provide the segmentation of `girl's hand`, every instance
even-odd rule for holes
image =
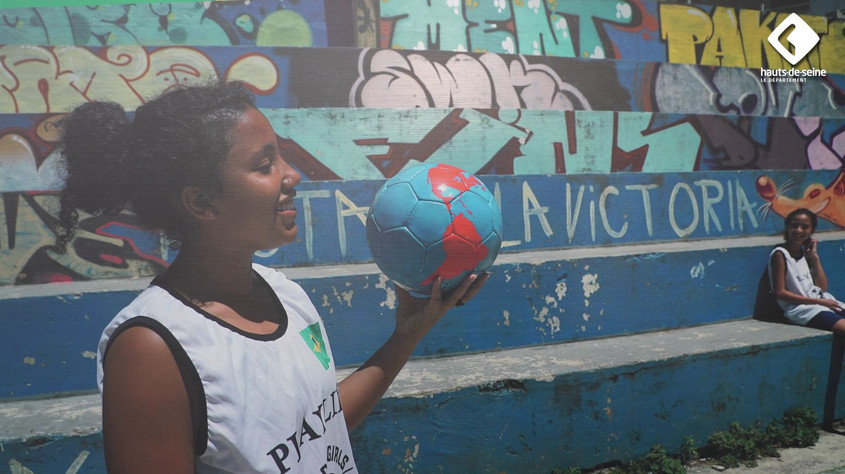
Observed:
[[[838,301],[834,300],[826,299],[821,299],[820,304],[826,307],[832,311],[838,313],[843,311],[843,309],[840,305]]]
[[[805,244],[806,258],[810,261],[814,262],[818,261],[817,245],[817,241],[815,239],[809,238]]]
[[[452,308],[468,303],[472,300],[489,278],[489,273],[482,274],[470,274],[455,288],[444,298],[441,292],[442,279],[438,278],[433,284],[430,298],[414,298],[406,289],[396,286],[399,302],[396,314],[396,331],[420,339]]]

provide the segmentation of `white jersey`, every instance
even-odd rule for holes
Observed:
[[[290,473],[345,473],[356,472],[346,424],[339,400],[334,362],[321,320],[304,290],[279,272],[256,264],[253,269],[277,296],[280,313],[286,313],[287,318],[274,333],[265,335],[247,333],[232,326],[197,307],[157,280],[117,315],[105,329],[98,346],[98,385],[103,392],[103,361],[110,341],[124,329],[139,325],[155,330],[170,347],[188,391],[193,419],[197,473],[235,472]]]
[[[772,284],[771,277],[772,273],[771,260],[777,251],[782,253],[786,262],[785,289],[793,293],[810,298],[835,300],[835,296],[821,290],[821,288],[815,285],[808,263],[804,255],[797,259],[793,258],[784,247],[774,247],[769,256],[769,264],[770,285]],[[825,306],[813,304],[793,304],[778,300],[778,304],[783,310],[786,317],[795,324],[806,325],[810,320],[821,312],[831,310]]]

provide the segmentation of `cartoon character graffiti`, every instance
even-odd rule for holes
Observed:
[[[794,210],[800,208],[805,208],[811,210],[818,216],[831,222],[840,227],[845,227],[845,171],[840,171],[834,180],[827,186],[819,183],[812,184],[805,189],[801,198],[793,199],[783,195],[794,186],[794,182],[789,180],[777,186],[773,179],[765,175],[761,175],[756,182],[757,192],[768,202],[760,209],[764,212],[772,211],[780,216],[784,217]]]

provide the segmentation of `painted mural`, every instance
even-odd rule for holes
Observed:
[[[545,249],[778,234],[782,229],[782,221],[773,215],[782,215],[797,207],[812,207],[823,218],[820,231],[841,227],[845,220],[843,180],[836,170],[802,173],[803,181],[787,172],[755,172],[633,173],[508,176],[485,176],[485,182],[502,205],[506,251]],[[0,284],[9,285],[151,275],[164,269],[174,255],[154,235],[140,229],[130,213],[113,217],[80,214],[80,230],[64,255],[54,251],[56,197],[48,194],[5,193],[0,221],[5,223],[0,239]],[[381,180],[347,181],[310,181],[299,184],[297,196],[299,239],[283,248],[257,253],[258,261],[273,266],[288,266],[370,262],[363,221]]]
[[[267,108],[347,107],[400,109],[415,108],[448,108],[635,111],[727,115],[845,118],[845,74],[810,77],[803,83],[762,83],[758,70],[659,63],[513,55],[407,51],[339,48],[253,48],[168,46],[159,48],[131,45],[100,48],[69,46],[0,45],[0,113],[66,112],[85,100],[107,99],[120,103],[130,110],[169,87],[218,79],[245,81],[258,95],[258,105]]]
[[[842,119],[709,116],[635,112],[460,109],[263,109],[276,130],[283,155],[312,183],[297,196],[303,209],[301,242],[280,252],[266,252],[270,264],[281,265],[368,261],[362,236],[347,237],[347,227],[359,233],[375,185],[406,167],[423,162],[446,162],[480,175],[531,176],[517,190],[498,194],[504,208],[521,208],[522,216],[513,217],[511,222],[523,222],[523,230],[505,244],[507,250],[536,247],[538,234],[544,247],[624,243],[629,221],[615,224],[611,214],[634,212],[621,204],[638,198],[649,212],[641,216],[648,232],[636,242],[653,238],[652,183],[617,185],[604,189],[595,184],[567,189],[567,226],[589,220],[590,234],[576,238],[575,226],[554,232],[546,216],[549,198],[540,199],[532,186],[538,175],[625,174],[635,171],[658,179],[667,173],[760,169],[759,181],[741,185],[730,181],[712,186],[696,180],[674,190],[675,199],[688,199],[691,207],[670,216],[676,227],[661,238],[707,237],[720,234],[723,222],[731,222],[731,229],[757,228],[760,211],[768,209],[782,216],[799,204],[817,208],[821,216],[841,228],[845,223],[842,184],[832,178],[798,187],[787,178],[771,179],[766,170],[839,170],[845,158],[845,123]],[[112,217],[82,215],[80,232],[67,255],[53,251],[57,191],[62,180],[56,123],[61,114],[13,114],[0,116],[0,180],[3,206],[0,212],[0,284],[24,284],[148,275],[162,271],[171,257],[154,236],[140,229],[130,213]],[[714,221],[709,218],[713,199],[747,211]],[[321,243],[314,231],[314,222],[338,222],[337,239]],[[684,212],[702,216],[699,224],[678,222]],[[548,240],[553,234],[569,236],[567,240]],[[821,203],[829,204],[822,213]]]
[[[822,77],[808,77],[805,82],[763,83],[760,78],[760,71],[751,69],[659,63],[541,57],[521,55],[446,53],[385,50],[364,50],[359,61],[359,74],[350,97],[353,106],[394,108],[413,107],[453,107],[577,110],[621,110],[730,115],[845,117],[845,76],[832,74]]]
[[[0,44],[72,45],[83,46],[142,45],[232,45],[322,47],[328,46],[324,2],[269,0],[228,0],[224,2],[204,2],[144,3],[116,5],[81,5],[11,9],[2,10],[3,20],[0,24]]]
[[[387,49],[460,51],[571,57],[623,59],[709,66],[748,68],[780,68],[789,66],[766,39],[789,13],[713,6],[662,3],[645,0],[604,1],[504,0],[483,3],[458,1],[422,2],[411,0],[384,0],[380,7],[380,47]],[[821,38],[818,49],[794,67],[824,69],[832,73],[845,73],[845,62],[840,51],[845,47],[844,20],[830,20],[824,17],[804,15],[804,19]]]
[[[431,50],[617,59],[745,68],[779,68],[788,66],[766,38],[789,13],[703,5],[674,4],[645,0],[596,1],[498,0],[486,3],[458,1],[420,2],[413,0],[357,0],[348,7],[314,2],[279,0],[239,0],[220,2],[181,2],[5,9],[0,27],[0,44],[103,46],[130,44],[153,45],[230,45],[322,47],[330,45],[326,18],[331,18],[333,29],[355,29],[352,34],[342,31],[334,45],[406,50]],[[831,73],[845,73],[845,59],[836,51],[845,46],[844,21],[819,16],[801,15],[820,37],[819,47],[795,67],[824,69]]]
[[[646,173],[752,169],[840,169],[845,159],[845,119],[751,117],[634,112],[491,109],[320,109],[263,109],[278,133],[279,143],[285,157],[308,181],[388,179],[405,167],[424,162],[446,162],[480,175],[505,175],[610,173],[630,171]],[[57,125],[63,114],[0,114],[0,192],[55,191],[61,187],[61,164]]]
[[[133,110],[147,100],[175,87],[222,79],[245,82],[257,95],[269,95],[268,100],[283,100],[271,94],[281,89],[277,86],[287,70],[285,58],[270,58],[271,51],[261,52],[246,50],[220,50],[215,61],[201,49],[186,47],[147,48],[138,45],[115,46],[102,49],[66,46],[0,45],[0,108],[5,113],[67,112],[85,101],[106,100],[121,103],[127,110]]]
[[[800,206],[818,212],[822,231],[845,229],[845,20],[801,15],[820,37],[819,45],[794,67],[826,69],[826,75],[801,82],[764,82],[759,68],[789,67],[766,39],[788,13],[641,0],[351,0],[343,2],[300,0],[229,0],[0,9],[0,287],[150,276],[165,270],[175,253],[127,212],[114,216],[80,214],[80,228],[65,255],[54,252],[54,232],[62,174],[57,124],[63,113],[88,100],[114,100],[130,111],[169,88],[218,80],[246,82],[276,130],[282,155],[304,175],[297,194],[299,239],[290,245],[255,255],[260,264],[288,267],[371,262],[364,231],[366,209],[383,180],[418,162],[454,164],[482,177],[504,210],[504,253],[654,243],[653,253],[500,264],[488,285],[503,299],[481,303],[484,323],[467,312],[441,322],[416,355],[435,355],[519,347],[703,324],[747,317],[748,312],[736,302],[750,300],[765,249],[758,247],[691,249],[663,254],[661,244],[779,234],[783,215]],[[11,298],[0,303],[9,344],[0,344],[0,361],[6,370],[0,389],[6,399],[92,390],[95,334],[136,292],[125,290]],[[362,326],[374,328],[368,337],[335,339],[339,365],[365,361],[374,341],[388,336],[384,316],[395,307],[396,295],[386,277],[375,273],[338,277],[327,274],[302,281],[332,333],[352,333]],[[0,463],[15,473],[103,470],[98,434],[58,456],[42,456],[30,447],[56,451],[55,440],[9,443],[0,452]],[[698,310],[678,315],[675,301],[654,297],[654,290],[672,292]],[[824,246],[826,262],[842,256],[842,242]]]
[[[130,111],[165,89],[218,79],[246,82],[275,127],[284,156],[311,182],[339,182],[333,191],[317,187],[300,195],[308,217],[303,246],[284,259],[285,264],[366,261],[368,256],[341,231],[328,254],[314,240],[310,209],[321,203],[343,211],[343,217],[325,217],[344,227],[348,217],[360,219],[369,197],[352,198],[360,180],[378,182],[417,162],[447,162],[481,175],[515,176],[601,174],[635,172],[650,174],[740,170],[840,170],[845,154],[845,75],[831,74],[801,83],[763,83],[748,58],[712,62],[712,46],[728,38],[731,17],[744,34],[742,48],[751,49],[780,16],[751,11],[634,1],[606,2],[495,2],[495,8],[463,2],[356,1],[353,6],[358,33],[389,37],[391,49],[261,47],[266,44],[326,46],[326,10],[318,3],[259,0],[209,3],[192,2],[5,10],[0,39],[0,102],[0,190],[3,202],[0,252],[0,285],[155,274],[167,265],[169,251],[125,214],[112,218],[84,216],[77,244],[67,256],[52,251],[56,191],[62,183],[56,125],[62,113],[90,99],[117,101]],[[791,205],[825,195],[838,196],[833,177],[797,190],[792,182],[762,173],[753,185],[686,185],[676,196],[701,188],[700,206],[705,237],[716,223],[705,208],[715,194],[741,209],[754,209],[747,218],[730,221],[740,226],[760,209],[782,215]],[[567,227],[568,240],[547,245],[613,243],[626,234],[611,219],[619,186],[602,190],[590,204],[590,238],[579,238]],[[691,23],[694,18],[706,18],[712,31],[700,34],[692,61],[677,25]],[[529,183],[520,192],[523,211],[534,217],[543,235],[551,228]],[[824,38],[819,51],[836,46],[835,24],[813,20],[811,24]],[[538,233],[529,226],[508,244],[516,251]],[[699,226],[677,224],[667,238],[688,238]],[[513,48],[467,47],[500,37]],[[421,46],[410,25],[425,26],[428,40]],[[594,184],[567,196],[578,202],[595,189]],[[832,209],[823,217],[839,227],[845,221]],[[572,223],[584,215],[578,206],[567,215]],[[545,24],[559,29],[552,36],[540,30]],[[771,51],[759,48],[765,65]],[[466,25],[489,25],[483,33]],[[368,24],[378,12],[379,25]]]

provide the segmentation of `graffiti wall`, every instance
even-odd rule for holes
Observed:
[[[804,17],[821,40],[800,66],[826,67],[831,73],[801,82],[772,83],[761,80],[759,67],[784,65],[766,39],[783,13],[631,0],[614,2],[463,2],[355,1],[346,9],[330,3],[257,0],[226,2],[187,2],[7,9],[0,27],[0,224],[0,286],[150,275],[164,270],[174,255],[127,213],[111,218],[82,215],[80,232],[67,255],[53,249],[55,214],[62,173],[57,124],[63,113],[88,100],[116,100],[130,111],[169,88],[215,80],[242,81],[256,94],[258,104],[276,129],[283,155],[307,180],[300,194],[302,237],[292,246],[258,255],[267,264],[292,266],[370,261],[361,231],[363,218],[375,188],[403,168],[422,162],[449,163],[490,178],[506,216],[506,251],[777,233],[777,219],[799,203],[816,207],[829,229],[843,226],[840,170],[845,156],[845,78],[830,53],[842,42],[840,23],[820,17]],[[313,231],[328,224],[332,232]],[[771,172],[802,170],[798,175]]]
[[[356,108],[473,108],[490,109],[635,111],[735,116],[787,116],[845,118],[845,74],[807,77],[805,82],[762,83],[759,70],[664,63],[514,55],[337,48],[254,48],[121,45],[101,48],[68,46],[0,45],[0,113],[62,113],[85,101],[110,99],[121,103],[130,110],[171,87],[218,79],[245,82],[257,93],[259,107],[273,108],[351,107]]]
[[[536,0],[530,1],[503,0],[485,3],[452,1],[436,2],[417,2],[413,0],[385,0],[380,5],[380,47],[393,49],[461,51],[570,57],[623,59],[697,65],[748,68],[780,68],[788,65],[767,39],[776,26],[788,16],[789,12],[749,10],[730,7],[663,3],[645,0],[629,0],[605,2]],[[821,16],[803,15],[804,19],[821,38],[818,50],[796,67],[816,67],[834,73],[845,73],[845,62],[840,51],[845,47],[844,20],[830,20]]]
[[[748,318],[769,243],[782,231],[784,215],[800,206],[819,214],[819,230],[834,235],[845,227],[845,21],[820,12],[799,16],[819,39],[793,68],[825,71],[796,81],[769,81],[763,70],[793,67],[768,37],[785,22],[791,11],[638,0],[353,0],[342,2],[287,0],[231,0],[0,8],[0,312],[6,344],[0,344],[0,398],[44,397],[95,390],[93,375],[97,335],[106,322],[144,286],[143,279],[166,269],[176,253],[127,212],[112,216],[80,214],[80,227],[66,253],[55,252],[58,194],[63,179],[59,120],[80,103],[104,99],[119,103],[129,112],[172,87],[223,80],[244,82],[274,127],[283,157],[304,176],[296,195],[298,239],[287,247],[256,253],[256,262],[283,268],[301,284],[324,317],[339,366],[360,364],[389,334],[397,294],[372,262],[365,238],[365,215],[378,187],[404,168],[419,163],[449,163],[479,175],[504,211],[503,250],[486,290],[498,296],[461,309],[438,325],[414,353],[419,356],[481,352],[679,328]],[[97,436],[67,436],[64,457],[40,454],[61,446],[48,438],[8,443],[0,452],[0,464],[20,473],[102,469],[101,448]],[[359,447],[372,458],[409,463],[404,453],[403,443]],[[820,250],[826,262],[841,258],[845,245],[830,236]],[[831,264],[831,285],[843,285],[845,276]],[[337,264],[356,264],[349,275],[336,276]],[[678,312],[677,301],[685,301],[690,309]]]
[[[335,3],[255,0],[0,9],[0,286],[146,276],[164,270],[174,254],[126,213],[113,217],[82,215],[81,228],[67,255],[53,250],[55,216],[62,172],[57,123],[65,112],[86,101],[111,99],[130,111],[169,88],[215,80],[246,82],[276,130],[283,155],[305,177],[298,196],[301,238],[291,246],[258,254],[260,262],[281,266],[370,262],[363,235],[363,217],[377,187],[402,168],[421,162],[450,163],[482,176],[495,193],[505,213],[505,252],[717,239],[779,233],[780,217],[799,205],[819,211],[824,231],[844,226],[842,166],[845,150],[845,77],[841,66],[842,24],[819,16],[802,17],[819,37],[818,45],[796,67],[826,68],[828,73],[798,82],[762,81],[760,67],[784,66],[766,38],[788,13],[630,0],[626,1],[424,2],[359,0],[342,7]]]
[[[845,227],[845,175],[835,170],[798,174],[768,171],[674,173],[637,173],[486,176],[485,183],[492,189],[503,211],[505,251],[514,252],[529,250],[585,247],[776,234],[783,230],[780,217],[801,206],[815,210],[822,219],[819,231]],[[56,196],[37,193],[3,193],[2,221],[6,224],[0,235],[0,285],[39,283],[152,275],[161,271],[173,257],[166,245],[159,244],[155,234],[142,231],[129,213],[113,217],[80,215],[80,230],[64,255],[54,250]],[[383,180],[306,181],[298,187],[296,202],[299,212],[299,240],[282,248],[258,253],[257,261],[274,266],[370,262],[364,224],[368,207]]]
[[[676,4],[645,0],[600,1],[502,0],[486,3],[457,1],[419,2],[412,0],[356,0],[347,4],[274,0],[229,0],[217,2],[182,2],[87,6],[78,5],[9,9],[3,10],[4,22],[0,23],[0,44],[103,46],[135,44],[150,45],[228,45],[324,47],[328,45],[370,47],[401,50],[430,50],[616,59],[744,68],[784,67],[788,65],[767,40],[773,29],[788,16],[789,12],[751,10],[726,6]],[[845,73],[845,60],[837,51],[845,45],[844,20],[802,14],[803,18],[820,37],[819,47],[796,67],[817,67],[832,73]]]
[[[741,117],[638,112],[453,109],[384,109],[262,109],[273,125],[287,161],[298,168],[306,181],[388,179],[405,167],[423,162],[448,162],[476,174],[518,174],[645,172],[651,173],[751,169],[840,169],[845,158],[845,119],[753,117]],[[61,188],[61,155],[57,124],[62,114],[0,114],[0,165],[5,172],[0,178],[0,192],[33,191],[53,191]]]
[[[51,6],[2,10],[4,22],[0,22],[0,44],[71,45],[97,47],[119,45],[230,45],[324,47],[328,45],[324,2],[262,0],[218,1],[200,2],[144,3],[115,5],[91,5]]]

